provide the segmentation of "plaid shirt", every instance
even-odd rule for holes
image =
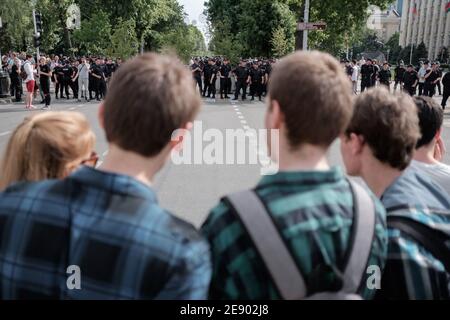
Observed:
[[[173,216],[159,207],[154,191],[130,177],[108,173],[83,167],[65,180],[26,184],[17,184],[0,194],[0,299],[206,299],[211,273],[208,244],[193,227]],[[81,290],[69,290],[67,284],[71,274],[66,273],[68,266],[77,265],[81,271]]]
[[[378,292],[377,299],[424,300],[450,300],[450,275],[446,272],[442,263],[431,255],[425,248],[399,230],[388,228],[389,241],[388,252],[388,258],[382,280],[382,289]],[[431,181],[429,177],[416,171],[416,169],[410,168],[383,194],[382,201],[388,211],[389,216],[405,217],[410,218],[431,228],[442,231],[450,235],[450,200],[446,192]]]
[[[342,285],[341,276],[347,257],[354,212],[353,197],[349,184],[340,169],[336,168],[327,172],[283,172],[263,178],[256,188],[257,193],[265,205],[287,244],[306,282],[308,294],[326,291],[338,291]],[[281,299],[262,260],[259,256],[242,224],[226,202],[222,201],[213,211],[201,229],[210,242],[213,265],[213,276],[210,291],[210,299]],[[385,221],[385,211],[379,201],[373,196],[376,206],[376,231],[368,264],[379,266],[382,271],[387,251],[387,241]],[[368,275],[364,275],[359,294],[368,299],[375,295],[375,290],[368,289],[366,285]]]

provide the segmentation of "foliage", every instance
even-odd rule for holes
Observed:
[[[33,38],[32,12],[33,8],[42,13],[44,29],[42,36],[41,51],[69,54],[103,54],[110,53],[116,56],[132,56],[139,51],[150,50],[156,51],[175,44],[174,40],[178,34],[178,40],[183,39],[182,33],[187,31],[193,40],[193,48],[180,50],[185,56],[205,51],[206,47],[202,34],[193,26],[188,26],[184,21],[183,7],[175,0],[129,0],[125,1],[107,0],[8,0],[0,2],[0,15],[5,23],[5,27],[0,32],[0,46],[2,51],[11,50],[32,50]],[[76,3],[81,8],[81,30],[69,30],[66,25],[67,15],[67,9],[72,3]],[[181,40],[179,47],[184,45]]]
[[[203,36],[199,30],[194,26],[190,25],[183,28],[179,28],[172,31],[168,33],[163,37],[163,41],[164,45],[161,50],[162,52],[167,53],[176,54],[183,62],[187,63],[193,55],[202,55],[206,52],[206,47],[204,41]]]
[[[239,54],[246,56],[267,56],[272,52],[271,41],[275,29],[282,27],[290,46],[294,44],[296,31],[296,22],[301,20],[303,13],[301,9],[305,0],[210,0],[206,4],[206,11],[211,26],[212,40],[223,37],[219,25],[225,23],[242,49]],[[376,5],[385,8],[392,0],[311,0],[310,21],[326,21],[328,26],[326,31],[310,32],[309,46],[314,49],[320,49],[337,55],[345,50],[346,44],[355,42],[360,32],[364,27],[367,16],[367,8],[371,5]]]
[[[284,56],[293,50],[293,49],[290,45],[288,39],[286,39],[286,37],[284,29],[280,26],[273,31],[271,39],[272,49],[272,54],[275,58],[279,58]]]

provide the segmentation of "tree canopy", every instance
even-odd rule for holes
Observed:
[[[156,51],[166,49],[169,45],[179,52],[183,51],[185,56],[206,50],[202,33],[194,26],[186,24],[184,10],[177,0],[130,0],[124,1],[104,0],[8,0],[0,2],[0,15],[4,23],[4,27],[0,32],[0,46],[3,52],[7,50],[32,50],[33,36],[32,9],[37,9],[42,15],[44,31],[42,35],[41,49],[46,52],[53,52],[69,54],[110,54],[116,56],[129,56],[145,50],[151,50]],[[66,25],[68,7],[74,3],[80,7],[81,15],[81,30],[69,30]],[[187,48],[184,41],[174,41],[174,34],[180,35],[188,30],[193,44],[192,48]]]
[[[212,42],[235,42],[241,49],[238,55],[245,56],[268,56],[278,49],[280,42],[274,41],[274,35],[280,39],[282,29],[290,50],[294,49],[297,22],[302,21],[304,0],[209,0],[206,4],[206,11],[211,28]],[[389,0],[311,0],[310,21],[325,21],[328,28],[324,31],[310,33],[309,44],[310,48],[323,50],[338,55],[343,51],[348,43],[353,43],[365,26],[368,15],[367,9],[371,4],[384,8],[393,1]],[[222,33],[225,28],[229,33]]]

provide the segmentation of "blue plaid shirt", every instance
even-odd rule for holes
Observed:
[[[437,260],[429,251],[407,235],[396,229],[388,228],[388,237],[389,241],[387,262],[382,279],[382,286],[377,295],[377,299],[404,300],[450,300],[450,276],[441,261]],[[387,210],[388,216],[393,216],[410,218],[431,228],[450,234],[450,199],[448,195],[441,187],[437,185],[425,174],[410,167],[385,192],[381,200]]]
[[[15,185],[0,194],[0,299],[206,299],[211,275],[209,248],[206,242],[192,226],[178,219],[159,207],[154,191],[130,177],[108,173],[89,168],[83,167],[65,180]],[[79,266],[81,273],[81,289],[68,289],[68,284],[74,272],[67,273],[68,266]]]

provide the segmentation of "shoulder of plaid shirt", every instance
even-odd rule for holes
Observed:
[[[206,299],[211,273],[209,250],[208,244],[191,225],[173,216],[158,206],[156,195],[152,189],[129,177],[105,173],[91,168],[84,167],[65,180],[14,185],[0,195],[0,299],[27,299],[31,298],[74,299]],[[81,290],[68,290],[66,269],[70,265],[78,265],[81,270]]]
[[[445,269],[442,263],[433,256],[430,252],[407,235],[396,229],[388,228],[388,236],[389,240],[388,257],[382,280],[381,289],[377,294],[376,299],[405,300],[450,300],[450,275]],[[450,199],[447,193],[426,174],[417,170],[416,168],[410,167],[405,172],[395,183],[388,188],[382,198],[382,202],[387,209],[388,216],[408,217],[433,229],[438,230],[450,235]]]

